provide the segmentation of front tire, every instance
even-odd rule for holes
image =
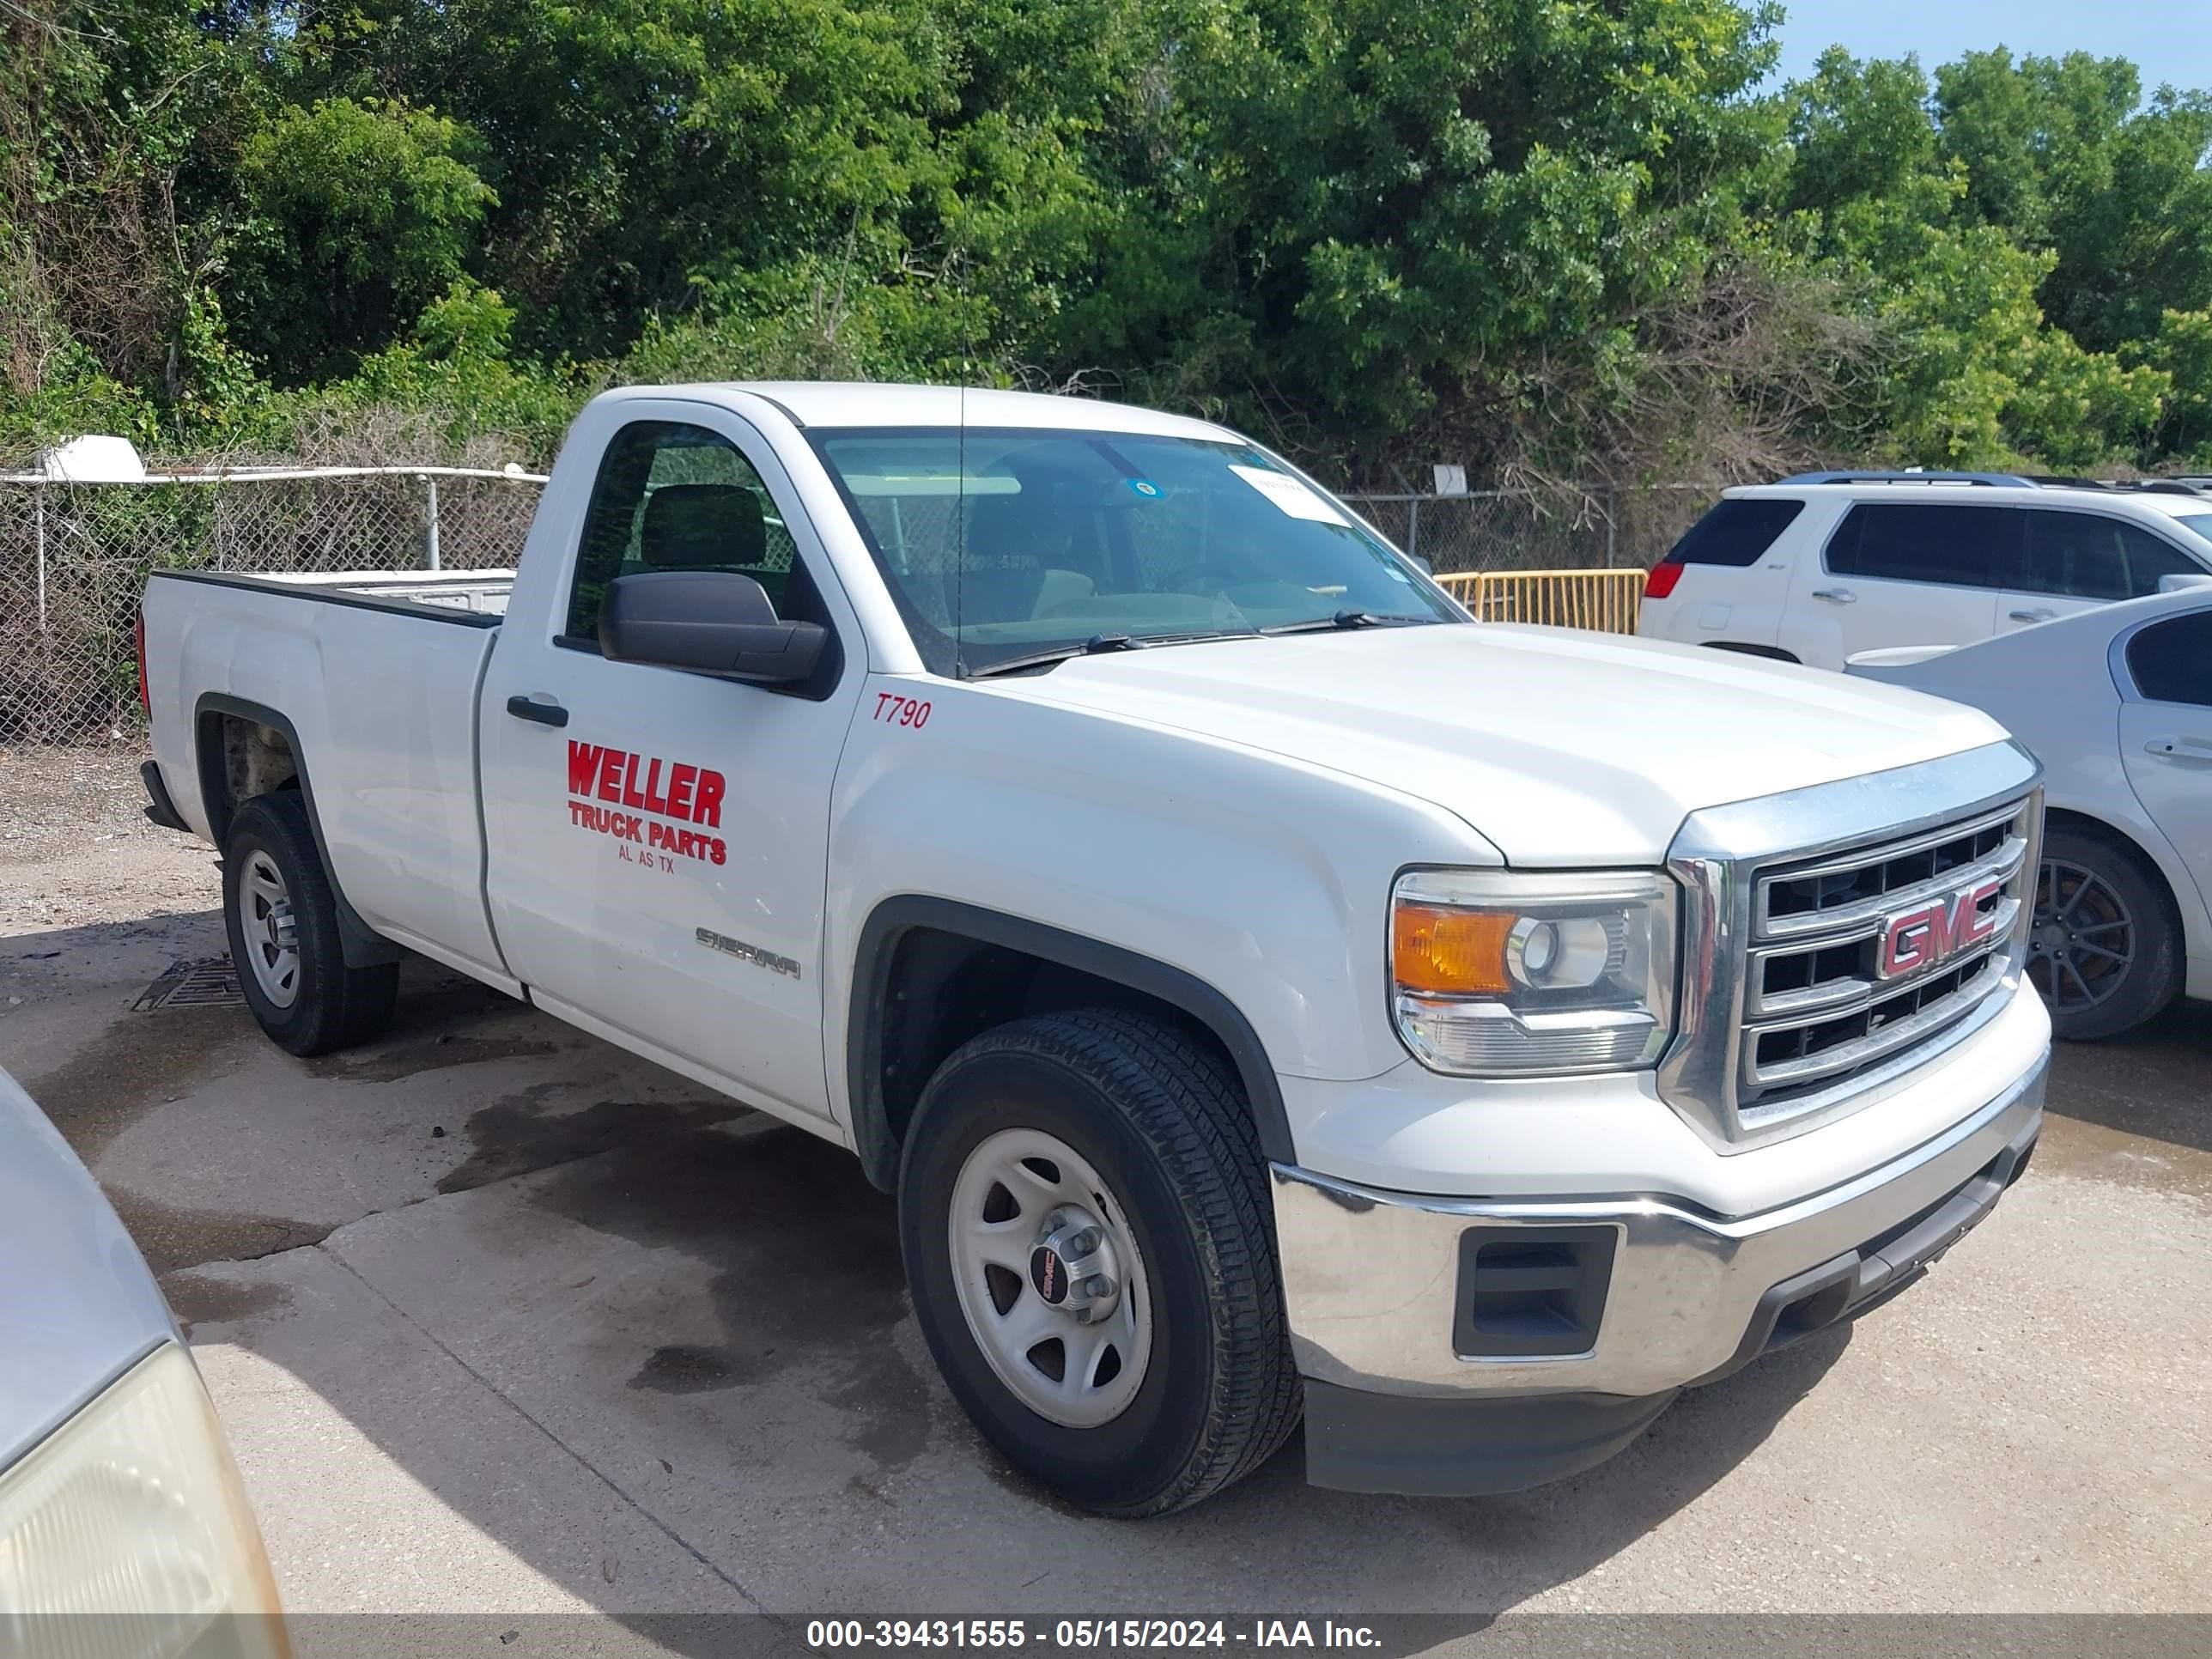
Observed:
[[[2172,1002],[2180,988],[2179,926],[2168,892],[2137,855],[2111,836],[2063,824],[2047,830],[2037,890],[2028,963],[2028,975],[2050,1009],[2054,1036],[2064,1041],[2090,1041],[2118,1035],[2154,1018]]]
[[[1097,1010],[1027,1018],[982,1034],[948,1058],[925,1089],[906,1142],[900,1177],[901,1243],[919,1323],[951,1389],[985,1437],[1024,1474],[1077,1505],[1107,1516],[1149,1516],[1190,1506],[1252,1471],[1279,1447],[1296,1421],[1301,1400],[1287,1340],[1257,1127],[1237,1085],[1220,1062],[1165,1022],[1117,1011]]]
[[[389,1025],[397,994],[397,963],[350,969],[344,961],[336,896],[320,860],[305,803],[298,791],[286,789],[243,803],[232,818],[222,852],[224,908],[231,956],[246,1001],[263,1031],[281,1048],[302,1058],[369,1041]]]

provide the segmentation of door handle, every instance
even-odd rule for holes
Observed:
[[[510,714],[521,719],[554,727],[564,727],[568,721],[568,713],[559,702],[551,700],[538,701],[521,694],[507,698],[507,710]]]
[[[2051,619],[2055,613],[2048,608],[2023,608],[2011,611],[2008,614],[2009,620],[2023,623],[2032,623]]]
[[[2212,762],[2212,738],[2169,735],[2152,738],[2145,743],[2145,751],[2149,754],[2186,760]]]
[[[1811,598],[1834,604],[1845,605],[1856,602],[1856,594],[1850,590],[1838,588],[1812,590]]]

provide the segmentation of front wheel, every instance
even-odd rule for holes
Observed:
[[[2028,975],[2050,1008],[2054,1035],[2064,1040],[2093,1040],[2116,1035],[2152,1018],[2172,1001],[2179,987],[2179,927],[2168,895],[2137,856],[2110,836],[2067,825],[2049,830],[2043,850],[2029,948]]]
[[[1285,1332],[1261,1158],[1250,1110],[1224,1066],[1169,1024],[1138,1015],[1102,1010],[1032,1017],[984,1033],[948,1058],[925,1090],[907,1139],[899,1185],[902,1249],[919,1322],[951,1390],[986,1437],[1023,1472],[1076,1504],[1106,1515],[1148,1516],[1188,1507],[1249,1473],[1276,1449],[1296,1421],[1299,1397]]]

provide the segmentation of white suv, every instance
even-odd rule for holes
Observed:
[[[1962,646],[2103,604],[2156,593],[2166,577],[2212,577],[2212,497],[2179,484],[2140,488],[2040,484],[2028,478],[2001,474],[1828,472],[1802,475],[1772,485],[1730,489],[1650,574],[1640,613],[1642,635],[1835,669],[1856,653],[1898,646]]]

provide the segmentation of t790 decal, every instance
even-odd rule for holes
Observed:
[[[917,729],[926,725],[932,711],[930,701],[913,699],[896,693],[884,692],[879,694],[873,718],[876,721]]]
[[[672,869],[673,858],[697,859],[720,866],[726,862],[727,848],[723,838],[680,823],[718,829],[727,781],[719,770],[638,755],[631,750],[568,740],[568,788],[572,823],[622,841],[625,858],[633,856],[630,846],[671,856],[659,861]]]

